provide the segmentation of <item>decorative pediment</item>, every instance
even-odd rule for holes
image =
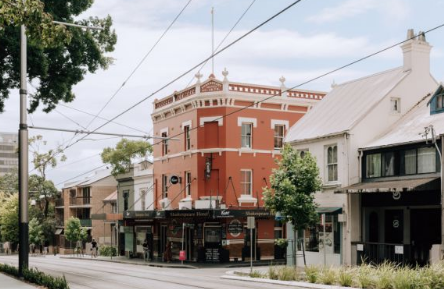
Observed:
[[[200,90],[202,92],[207,92],[222,91],[223,89],[223,84],[214,80],[211,80],[201,85]]]

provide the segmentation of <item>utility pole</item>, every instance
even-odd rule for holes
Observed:
[[[19,276],[23,278],[23,270],[28,268],[29,259],[28,258],[28,233],[29,229],[28,224],[28,146],[27,109],[27,49],[26,29],[24,25],[21,25],[20,32],[20,113],[19,136]]]

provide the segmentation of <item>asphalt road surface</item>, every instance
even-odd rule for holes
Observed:
[[[89,260],[63,259],[52,256],[40,256],[38,257],[30,257],[29,261],[30,267],[35,267],[44,272],[56,276],[60,276],[65,275],[71,289],[128,289],[132,288],[139,289],[153,288],[160,289],[164,288],[171,289],[187,289],[194,288],[217,289],[246,288],[288,288],[288,286],[283,286],[224,279],[219,278],[227,271],[235,268],[218,268],[193,269],[177,268],[163,268]],[[17,266],[19,257],[15,256],[0,256],[0,263],[4,263]]]

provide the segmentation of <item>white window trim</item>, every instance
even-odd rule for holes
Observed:
[[[209,117],[201,117],[199,122],[200,126],[202,126],[207,122],[212,122],[216,121],[218,122],[218,126],[223,126],[223,116],[213,116]]]
[[[339,182],[339,147],[337,143],[332,143],[334,144],[325,145],[324,148],[325,159],[324,157],[325,164],[324,169],[325,167],[325,174],[324,172],[325,178],[325,179],[326,184],[331,184],[329,185],[338,184]],[[329,167],[328,160],[328,149],[329,147],[333,147],[336,146],[337,150],[337,160],[336,164],[337,168],[337,180],[331,181],[328,180],[328,165]]]
[[[192,178],[191,173],[190,171],[186,171],[185,174],[185,186],[186,198],[191,198],[191,188]],[[190,181],[188,184],[188,178],[187,180],[188,173],[190,176]]]
[[[390,113],[395,114],[400,114],[401,112],[401,98],[399,97],[391,97],[390,100]],[[397,100],[398,101],[398,105],[397,110],[394,110],[392,106],[392,102],[393,100]]]
[[[280,120],[272,119],[271,122],[271,129],[274,129],[276,125],[284,125],[286,130],[290,129],[289,128],[289,121],[287,120]]]
[[[250,118],[238,117],[238,122],[237,122],[239,127],[242,126],[243,123],[252,123],[254,128],[258,127],[257,126],[257,119],[255,118]]]
[[[243,127],[241,126],[245,124],[248,125],[252,125],[251,129],[250,140],[250,145],[251,146],[247,147],[242,146],[242,138],[243,136],[241,131],[241,145],[240,149],[243,150],[252,150],[253,144],[253,128],[255,127],[253,123],[249,122],[244,122],[239,126]]]
[[[168,127],[165,128],[161,129],[159,132],[160,136],[164,133],[166,133],[168,137],[169,133],[168,132]]]
[[[253,197],[253,170],[249,169],[241,169],[240,172],[250,172],[250,193],[248,194],[243,194],[242,192],[242,188],[241,188],[241,192],[240,196],[242,197],[239,198],[246,198],[242,196]],[[241,185],[242,187],[243,181],[243,180],[241,180]]]
[[[183,132],[185,127],[185,126],[189,126],[191,130],[192,125],[192,121],[190,120],[187,121],[183,122],[181,127]]]

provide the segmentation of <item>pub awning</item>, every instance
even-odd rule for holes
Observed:
[[[318,214],[330,214],[335,213],[343,209],[340,207],[319,207],[315,209]]]
[[[335,190],[335,193],[358,193],[399,192],[417,191],[421,191],[440,190],[440,178],[434,177],[429,177],[427,178],[405,179],[388,181],[370,182],[363,182],[359,183],[346,187]]]

